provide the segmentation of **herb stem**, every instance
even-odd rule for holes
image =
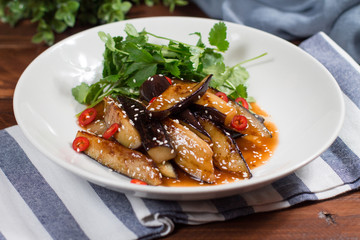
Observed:
[[[145,31],[146,34],[152,36],[156,38],[165,40],[179,44],[181,44],[188,47],[193,47],[191,48],[195,47],[198,48],[202,50],[204,50],[206,49],[198,46],[197,46],[189,44],[179,41],[165,37],[156,35],[152,33],[148,32]]]
[[[170,52],[180,53],[181,54],[191,56],[191,54],[190,53],[186,53],[182,51],[178,50],[177,50],[174,48],[169,48],[168,46],[155,44],[153,43],[146,43],[151,46],[156,47],[159,49],[163,49]]]
[[[124,55],[128,56],[131,55],[127,52],[120,50],[116,48],[114,50],[119,53]]]
[[[183,43],[176,40],[171,39],[166,37],[156,35],[152,33],[148,32],[145,31],[146,34],[152,36],[156,38],[165,40],[174,42],[183,44],[189,46],[191,45],[184,43]]]
[[[267,55],[267,52],[266,52],[262,54],[257,56],[250,59],[248,59],[239,63],[236,65],[235,66],[241,65],[248,62],[255,60],[264,56]]]
[[[225,83],[229,85],[233,90],[236,90],[236,87],[228,80],[226,80]]]

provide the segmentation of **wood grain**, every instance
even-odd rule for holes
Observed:
[[[167,239],[191,239],[191,236],[196,236],[196,239],[244,239],[248,240],[255,239],[275,239],[279,240],[294,239],[360,239],[360,216],[359,214],[360,192],[352,192],[327,201],[305,203],[294,207],[283,210],[264,213],[260,213],[238,218],[230,221],[213,223],[198,226],[178,225],[174,234]]]
[[[349,239],[353,240],[360,239],[360,191],[355,191],[325,201],[315,202],[310,202],[286,209],[272,212],[260,213],[234,219],[223,222],[218,222],[195,226],[177,224],[174,233],[163,239],[204,239],[208,240],[215,239],[274,239],[278,240],[299,239]],[[12,102],[14,89],[19,78],[28,65],[42,52],[49,47],[43,44],[31,44],[31,37],[35,34],[36,26],[28,21],[24,21],[12,28],[5,24],[0,23],[0,129],[15,125],[16,121],[13,112]],[[171,14],[165,7],[157,6],[151,8],[142,6],[135,6],[127,17],[132,18],[154,16],[187,16],[206,17],[206,15],[191,3],[188,7],[178,8]],[[56,37],[57,42],[71,35],[88,28],[92,26],[77,26]]]

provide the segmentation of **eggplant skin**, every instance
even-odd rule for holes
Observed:
[[[180,121],[181,121],[182,124],[187,127],[206,142],[211,142],[211,138],[210,136],[202,126],[197,118],[190,109],[185,109],[185,110],[179,113],[175,116],[174,117]]]
[[[135,178],[143,181],[151,185],[160,185],[162,182],[162,178],[158,168],[154,164],[153,160],[147,157],[143,154],[135,150],[130,149],[123,146],[116,141],[108,140],[90,133],[83,131],[78,131],[76,137],[80,136],[85,137],[89,140],[89,146],[84,152],[84,153],[98,162],[103,165],[112,169],[117,172],[127,176],[131,178]]]
[[[202,105],[198,104],[193,104],[191,107],[195,115],[200,117],[207,118],[220,124],[224,125],[225,123],[226,115],[217,109],[212,107]]]
[[[152,121],[149,117],[148,113],[145,106],[140,102],[134,99],[124,96],[117,96],[118,100],[120,104],[134,124],[134,126],[139,132],[141,136],[142,145],[151,158],[158,163],[169,160],[174,158],[176,154],[171,143],[170,139],[167,134],[160,121]]]
[[[236,138],[245,136],[245,134],[224,125],[224,122],[227,116],[215,108],[194,104],[192,107],[194,115],[198,118],[196,119],[202,118],[207,119],[215,123],[216,123],[217,126],[222,128],[222,129],[226,130],[226,132],[230,134],[232,138],[236,139]],[[210,138],[212,137],[209,134]]]
[[[161,94],[153,101],[147,106],[147,110],[148,109],[152,118],[157,119],[164,119],[172,114],[176,114],[182,111],[195,101],[199,99],[206,91],[208,88],[212,75],[209,75],[200,82],[196,84],[192,83],[188,84],[185,82],[181,82],[175,83],[170,86]]]
[[[161,94],[171,85],[167,78],[163,75],[159,74],[148,78],[140,87],[140,99],[144,100],[148,102],[155,97],[159,96]]]

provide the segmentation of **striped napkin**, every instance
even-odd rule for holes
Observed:
[[[346,106],[346,118],[342,131],[330,148],[314,161],[290,175],[258,190],[239,195],[219,199],[203,201],[186,201],[182,202],[153,200],[137,198],[109,190],[91,183],[58,166],[44,156],[27,140],[17,125],[0,131],[0,240],[23,239],[153,239],[170,234],[177,223],[190,224],[200,224],[215,221],[222,221],[254,213],[282,209],[301,202],[326,199],[351,190],[358,189],[360,185],[360,146],[359,142],[360,124],[360,67],[324,33],[318,33],[302,43],[300,47],[312,55],[325,65],[337,80],[344,94]]]

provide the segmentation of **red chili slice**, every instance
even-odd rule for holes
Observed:
[[[80,137],[82,136],[75,138],[73,142],[72,146],[75,151],[80,152],[84,151],[88,148],[90,143],[89,144],[89,140],[85,137]]]
[[[249,105],[247,101],[243,98],[241,97],[239,97],[235,99],[236,102],[241,104],[244,108],[249,109]]]
[[[231,128],[232,127],[237,130],[240,131],[245,130],[247,126],[247,118],[241,115],[235,115],[232,120],[231,124]]]
[[[139,185],[147,185],[147,183],[138,179],[133,179],[129,182],[131,183]]]
[[[217,92],[216,95],[217,96],[227,102],[228,102],[228,98],[226,94],[222,92]]]
[[[169,77],[165,76],[165,77],[168,81],[170,84],[171,85],[172,85],[172,81]]]
[[[103,137],[103,138],[108,139],[112,136],[118,131],[119,125],[120,124],[114,123],[104,132]]]
[[[156,98],[157,97],[153,97],[149,102],[149,104],[153,102]]]
[[[88,108],[83,111],[79,117],[78,120],[80,126],[85,126],[89,124],[96,118],[97,112],[95,108]]]

